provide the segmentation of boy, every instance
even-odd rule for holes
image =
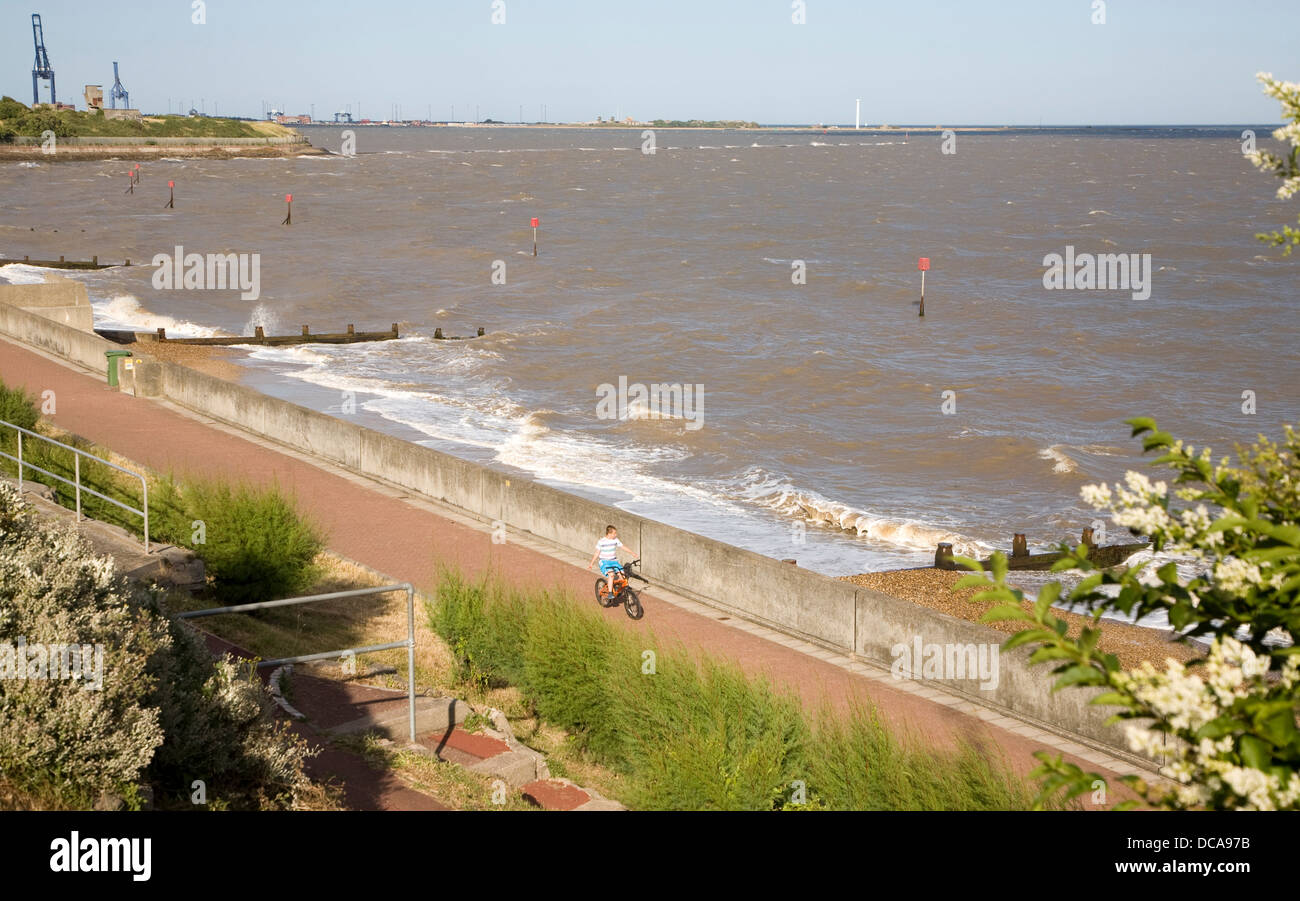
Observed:
[[[627,547],[618,539],[616,526],[608,525],[605,533],[605,537],[598,540],[595,552],[587,567],[590,571],[599,558],[600,564],[600,571],[607,581],[606,592],[611,592],[613,580],[612,573],[621,569],[618,559],[618,549]]]

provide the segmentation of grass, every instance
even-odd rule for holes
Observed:
[[[488,691],[503,691],[501,683],[517,679],[515,703],[526,708],[545,744],[555,744],[547,728],[563,729],[561,768],[591,763],[606,769],[610,795],[635,808],[687,810],[725,809],[1028,809],[1035,794],[992,749],[965,743],[951,750],[936,750],[915,737],[895,734],[867,704],[841,714],[825,711],[809,719],[798,697],[711,655],[662,646],[609,624],[588,606],[556,592],[522,592],[493,579],[471,583],[453,571],[441,573],[435,602],[428,605],[429,623],[449,643],[459,675]]]

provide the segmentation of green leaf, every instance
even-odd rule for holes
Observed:
[[[1018,605],[999,605],[989,610],[981,616],[980,621],[985,622],[1012,621],[1025,621],[1032,622],[1033,618]]]
[[[1153,418],[1145,417],[1137,417],[1125,420],[1125,423],[1130,425],[1132,429],[1131,437],[1135,437],[1142,434],[1147,431],[1153,431],[1157,430],[1157,423]]]
[[[1134,705],[1134,699],[1127,695],[1117,692],[1112,691],[1099,694],[1090,701],[1090,704],[1097,705],[1131,707]]]
[[[1263,740],[1252,735],[1245,735],[1240,739],[1239,748],[1244,764],[1254,769],[1265,770],[1272,762],[1272,746]]]
[[[1072,685],[1098,684],[1104,681],[1104,677],[1102,673],[1090,666],[1080,664],[1068,668],[1058,677],[1052,689],[1053,692]]]
[[[1043,586],[1040,592],[1034,608],[1034,612],[1037,619],[1041,620],[1044,614],[1048,611],[1058,598],[1061,590],[1061,585],[1056,582],[1052,582]]]
[[[1006,555],[999,551],[993,554],[991,562],[993,574],[996,581],[1000,584],[1004,582],[1008,567]]]

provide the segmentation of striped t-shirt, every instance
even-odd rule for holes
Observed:
[[[617,549],[624,546],[618,538],[605,537],[597,541],[597,548],[599,555],[599,559],[603,561],[612,561],[617,560]]]

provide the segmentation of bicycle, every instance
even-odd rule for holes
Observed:
[[[622,603],[628,616],[634,620],[639,620],[644,614],[638,591],[631,588],[629,584],[629,578],[636,578],[643,582],[647,581],[632,570],[642,562],[637,558],[614,572],[612,578],[612,593],[607,580],[603,575],[595,580],[595,596],[598,603],[605,608],[612,608]]]

